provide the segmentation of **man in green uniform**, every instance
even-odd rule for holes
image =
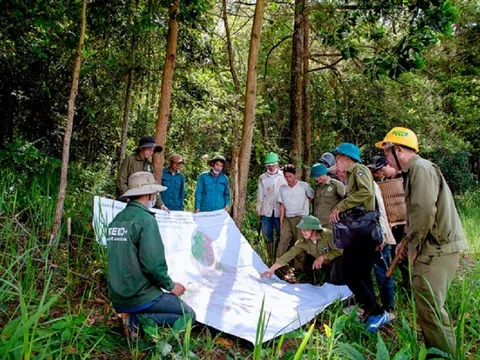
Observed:
[[[195,320],[195,315],[192,309],[179,298],[186,290],[182,284],[173,282],[169,275],[163,244],[155,217],[147,208],[149,202],[155,201],[156,193],[164,191],[165,187],[157,184],[152,174],[148,172],[138,172],[130,176],[128,190],[123,194],[130,199],[125,209],[120,212],[108,226],[107,239],[108,273],[107,281],[109,294],[114,307],[118,313],[129,314],[125,318],[126,331],[133,339],[138,328],[138,315],[142,314],[151,318],[160,325],[166,324],[172,325],[179,319],[188,314]]]
[[[331,229],[331,224],[329,218],[332,211],[335,207],[345,196],[345,186],[340,181],[333,179],[329,176],[327,167],[323,164],[317,164],[312,165],[310,177],[315,179],[316,183],[315,192],[313,203],[313,213],[319,220],[323,228]]]
[[[119,200],[124,201],[122,196],[128,189],[128,180],[131,175],[137,172],[145,171],[153,173],[153,166],[150,159],[154,153],[160,152],[164,149],[155,143],[155,140],[153,136],[147,136],[141,138],[134,154],[129,156],[124,159],[118,172],[116,183],[117,197]],[[168,209],[164,204],[159,195],[155,204],[157,208],[168,211]]]
[[[292,248],[280,257],[268,270],[261,274],[261,278],[272,276],[277,269],[287,265],[293,259],[300,255],[309,254],[316,258],[312,267],[315,270],[323,270],[327,272],[326,277],[326,281],[338,285],[342,284],[341,264],[342,262],[342,250],[335,248],[333,241],[333,236],[331,231],[327,229],[323,229],[318,219],[313,216],[305,216],[296,227],[301,229],[303,238],[299,239]]]
[[[448,289],[455,275],[459,262],[460,252],[467,249],[467,245],[459,216],[457,212],[452,194],[439,168],[435,165],[417,155],[419,150],[417,135],[408,128],[396,127],[391,130],[382,141],[375,145],[383,149],[388,162],[395,168],[403,172],[404,178],[405,197],[407,209],[407,231],[408,247],[402,255],[408,256],[413,268],[412,281],[420,325],[423,330],[426,346],[435,347],[454,356],[455,350],[455,338],[450,320],[445,310],[444,305]]]
[[[375,332],[383,325],[389,321],[388,315],[378,304],[375,297],[371,273],[376,255],[375,251],[378,244],[370,237],[352,239],[344,249],[343,272],[344,280],[354,294],[356,299],[364,311],[364,318],[366,322],[368,331]],[[370,171],[366,166],[361,164],[360,151],[358,147],[351,143],[341,143],[334,152],[336,156],[336,169],[341,181],[347,178],[347,197],[336,205],[330,216],[330,221],[334,223],[339,222],[341,212],[347,217],[352,210],[361,207],[366,211],[375,211],[375,187],[373,178]]]

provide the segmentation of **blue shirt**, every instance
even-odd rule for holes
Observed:
[[[197,185],[195,195],[195,209],[199,209],[201,211],[213,211],[223,209],[225,206],[230,205],[230,193],[228,177],[222,173],[217,176],[214,175],[212,171],[201,173],[197,181]]]
[[[162,175],[162,185],[167,187],[166,191],[161,192],[161,196],[162,200],[167,207],[171,210],[177,210],[182,211],[184,210],[185,188],[185,176],[178,171],[173,175],[169,168],[164,168]]]

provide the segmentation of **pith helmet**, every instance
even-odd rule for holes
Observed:
[[[130,197],[142,195],[153,194],[159,192],[166,191],[167,187],[157,184],[152,173],[148,172],[141,171],[133,174],[128,178],[128,189],[122,196],[122,198],[126,197]]]
[[[313,230],[323,231],[323,229],[318,218],[314,216],[308,215],[310,216],[304,216],[300,222],[296,227],[300,229]]]
[[[333,154],[341,154],[349,157],[355,161],[360,162],[361,162],[360,154],[360,150],[357,146],[352,143],[341,143],[337,148],[332,151]]]
[[[333,154],[329,152],[325,152],[327,153],[323,153],[319,161],[319,163],[323,163],[327,168],[329,168],[335,165],[335,158]]]
[[[213,164],[218,161],[221,161],[225,167],[226,160],[224,156],[220,155],[216,155],[210,160],[209,160],[208,164],[213,167]]]
[[[328,173],[328,169],[327,168],[324,164],[317,163],[313,165],[311,169],[310,176],[312,178],[316,178],[316,177],[324,175]]]
[[[266,164],[264,165],[271,165],[278,164],[279,160],[278,154],[271,152],[266,155],[264,163]]]
[[[389,143],[404,146],[412,149],[418,153],[419,149],[417,135],[411,130],[407,128],[401,127],[395,127],[388,132],[383,141],[377,142],[376,147],[383,149],[384,145]]]

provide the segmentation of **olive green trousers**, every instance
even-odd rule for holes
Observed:
[[[454,278],[459,262],[459,253],[452,253],[452,254],[437,256],[419,255],[416,260],[413,268],[412,281],[419,323],[422,329],[427,347],[434,347],[439,349],[452,355],[455,353],[455,337],[450,320],[444,306],[448,290]]]

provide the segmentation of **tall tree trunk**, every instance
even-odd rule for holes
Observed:
[[[167,49],[163,71],[157,122],[156,127],[155,139],[158,144],[165,148],[168,125],[171,111],[170,107],[171,103],[172,86],[175,66],[177,42],[179,25],[177,17],[179,15],[180,7],[180,0],[175,0],[169,9],[169,24],[167,40]],[[154,170],[154,174],[157,181],[161,181],[162,168],[164,163],[164,151],[159,153],[155,153],[153,158]]]
[[[304,145],[303,164],[305,165],[303,173],[303,177],[306,182],[309,178],[311,160],[311,99],[309,77],[309,35],[308,14],[308,10],[305,8],[304,15],[304,41],[303,80],[303,102],[304,136]]]
[[[290,89],[290,136],[292,140],[292,152],[291,156],[295,165],[300,167],[302,160],[302,123],[303,91],[303,74],[304,30],[304,16],[305,0],[295,0],[294,30],[292,42],[291,80]]]
[[[130,63],[130,67],[127,79],[127,84],[125,97],[124,112],[122,127],[122,132],[120,148],[120,152],[118,160],[118,168],[120,168],[122,162],[125,157],[126,151],[126,144],[130,117],[131,105],[132,92],[134,81],[135,51],[136,53],[136,42],[135,35],[132,36]]]
[[[231,73],[236,95],[233,118],[234,120],[233,127],[234,137],[232,153],[231,170],[232,177],[231,188],[231,204],[232,210],[235,209],[239,198],[239,167],[238,169],[239,161],[239,134],[240,130],[239,117],[240,102],[242,98],[242,93],[235,67],[235,62],[231,36],[228,20],[227,11],[227,0],[222,0],[222,16],[224,23],[226,36],[227,50],[230,71]]]
[[[86,14],[87,0],[83,0],[82,4],[80,36],[74,62],[73,76],[71,90],[68,102],[67,120],[63,143],[62,160],[60,180],[59,190],[53,227],[52,233],[50,239],[50,244],[53,245],[58,243],[57,239],[61,224],[62,219],[67,183],[70,144],[73,127],[75,105],[75,101],[78,91],[78,87],[82,56],[86,25]]]
[[[261,30],[265,5],[265,0],[257,0],[255,10],[250,43],[248,62],[246,87],[245,96],[245,104],[243,128],[239,159],[239,198],[233,210],[233,218],[238,228],[241,228],[245,211],[245,206],[247,191],[247,182],[248,178],[255,119],[256,95],[257,80],[258,58]]]

